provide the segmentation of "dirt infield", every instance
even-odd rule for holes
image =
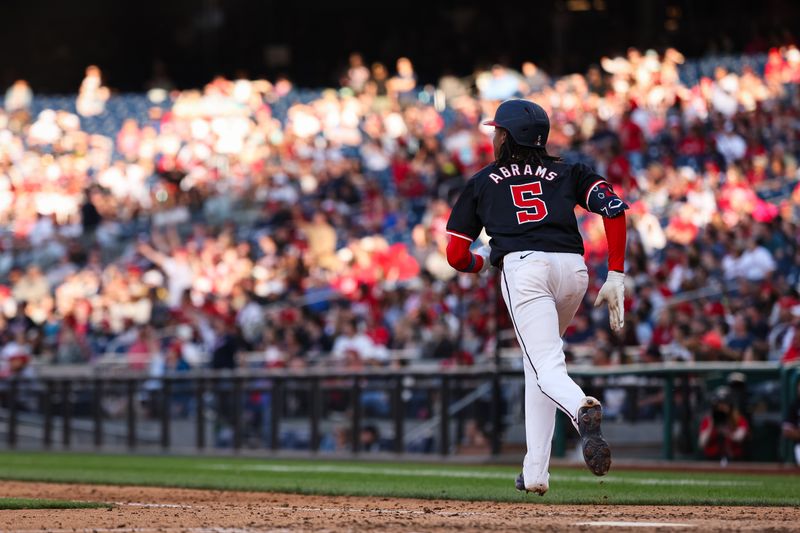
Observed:
[[[211,491],[159,488],[2,482],[2,495],[7,496],[100,501],[117,504],[113,509],[41,510],[0,511],[0,531],[107,532],[187,532],[381,531],[488,531],[533,530],[561,531],[565,530],[602,531],[612,528],[619,531],[672,530],[745,530],[796,531],[800,522],[800,508],[713,507],[593,506],[551,505],[539,503],[532,496],[530,504],[352,497],[306,496],[266,493]]]

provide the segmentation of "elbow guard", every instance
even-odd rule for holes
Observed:
[[[604,181],[595,185],[588,193],[586,202],[587,210],[601,215],[607,218],[613,218],[618,216],[630,207],[615,194],[610,184]]]

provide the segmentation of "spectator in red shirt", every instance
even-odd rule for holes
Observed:
[[[776,85],[783,82],[784,76],[787,71],[787,65],[782,56],[780,50],[776,48],[772,48],[769,52],[766,64],[764,70],[764,76],[767,82],[767,83]]]
[[[632,118],[630,109],[624,113],[619,128],[619,132],[621,147],[633,167],[634,171],[640,171],[643,167],[644,161],[642,153],[646,143],[643,131],[637,123]]]
[[[608,180],[612,185],[617,193],[624,196],[630,196],[630,191],[638,191],[638,184],[632,172],[631,165],[628,158],[624,156],[618,148],[614,148],[612,152],[612,158],[607,167],[606,176]]]
[[[712,400],[711,412],[703,418],[700,425],[699,444],[705,458],[719,460],[725,463],[729,460],[742,459],[745,454],[744,444],[749,436],[750,429],[745,417],[734,407],[730,389],[726,386],[720,386],[714,393]]]
[[[673,341],[672,330],[673,318],[668,311],[665,310],[660,313],[657,323],[653,331],[651,341],[654,346],[658,347],[666,345]]]
[[[798,328],[795,328],[792,334],[792,338],[789,346],[784,353],[781,359],[781,363],[784,364],[794,361],[800,360],[800,331],[798,331]]]
[[[672,241],[680,244],[687,245],[695,240],[699,232],[699,229],[692,219],[694,215],[694,211],[691,205],[686,204],[679,206],[676,210],[676,216],[672,217],[666,229],[667,237]]]
[[[152,326],[141,326],[138,331],[138,335],[136,340],[128,349],[128,359],[129,365],[132,370],[144,370],[149,363],[151,358],[160,350]]]
[[[699,157],[705,154],[707,148],[707,144],[700,125],[696,124],[690,128],[688,134],[678,143],[678,154],[688,157]]]

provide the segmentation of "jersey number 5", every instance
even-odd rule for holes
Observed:
[[[522,224],[530,222],[538,222],[545,218],[547,214],[547,209],[546,205],[542,199],[535,197],[542,194],[542,187],[539,181],[517,185],[511,185],[511,189],[514,205],[522,210],[516,212],[518,223]]]

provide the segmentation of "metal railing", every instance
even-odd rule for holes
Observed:
[[[350,452],[360,452],[360,434],[363,427],[363,406],[361,400],[365,391],[384,391],[390,398],[394,435],[394,453],[405,452],[405,414],[403,410],[403,395],[408,390],[435,392],[439,399],[434,407],[439,414],[439,450],[443,455],[450,452],[451,385],[458,381],[460,386],[466,381],[487,378],[493,383],[494,419],[499,420],[499,387],[500,372],[487,373],[486,368],[435,373],[379,370],[360,372],[330,370],[297,372],[283,371],[197,372],[153,378],[140,376],[122,377],[48,377],[40,379],[13,379],[5,381],[0,391],[6,419],[5,443],[10,449],[18,445],[19,412],[33,402],[41,418],[41,443],[46,449],[52,446],[56,418],[60,418],[61,446],[68,449],[72,446],[73,414],[76,393],[89,394],[92,441],[95,447],[103,447],[104,424],[103,399],[109,395],[124,396],[125,444],[132,449],[138,446],[137,432],[139,423],[136,404],[145,384],[153,400],[159,424],[159,445],[165,449],[171,448],[172,420],[170,406],[176,394],[191,395],[195,412],[194,444],[199,450],[207,447],[207,393],[216,399],[217,411],[224,410],[232,431],[232,450],[242,449],[243,400],[246,395],[270,394],[269,449],[278,450],[284,403],[288,392],[306,393],[309,406],[307,420],[310,437],[310,452],[319,450],[323,392],[345,392],[349,394]],[[493,430],[493,453],[499,453],[499,427]]]
[[[307,451],[319,452],[324,412],[331,395],[347,395],[348,452],[361,453],[361,433],[364,428],[365,393],[380,391],[388,404],[387,423],[391,429],[391,451],[398,454],[408,453],[408,437],[433,432],[436,452],[445,456],[454,452],[454,426],[461,421],[464,409],[480,398],[488,401],[488,454],[501,454],[507,415],[503,407],[511,389],[506,384],[511,381],[521,385],[523,372],[489,365],[432,372],[382,369],[355,372],[343,370],[191,372],[154,378],[142,376],[14,378],[0,382],[0,411],[2,442],[9,448],[18,447],[21,422],[26,428],[27,443],[51,449],[59,439],[62,449],[73,449],[76,427],[91,445],[101,450],[110,446],[106,439],[112,434],[131,450],[142,445],[139,406],[144,398],[151,413],[147,444],[166,450],[173,448],[174,425],[179,425],[181,439],[200,451],[211,447],[209,425],[229,427],[230,449],[236,452],[244,448],[246,403],[253,396],[267,395],[270,402],[261,404],[265,412],[266,448],[275,452],[281,448],[281,432],[287,399],[301,397],[308,406],[303,416],[290,422],[305,426],[309,435]],[[571,366],[570,373],[576,380],[596,382],[624,376],[647,378],[647,387],[660,389],[663,395],[660,412],[663,425],[661,456],[669,461],[675,457],[676,400],[688,408],[690,394],[702,378],[719,377],[735,371],[779,382],[781,414],[785,418],[800,380],[800,367],[765,363],[701,363],[639,364],[611,367]],[[418,427],[410,429],[405,404],[409,393],[426,392],[430,415],[423,420],[411,419]],[[554,454],[564,453],[567,427],[564,420],[557,425]],[[172,406],[179,399],[195,417],[180,421],[174,418]],[[110,399],[117,401],[117,417],[112,420],[103,404]],[[602,384],[598,386],[633,390],[643,385]],[[783,457],[788,460],[788,445],[784,442]],[[80,411],[80,423],[76,425],[76,411]],[[115,426],[110,434],[105,425]]]

